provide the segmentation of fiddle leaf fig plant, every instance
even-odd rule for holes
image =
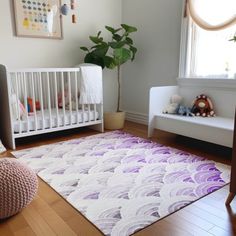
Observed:
[[[110,26],[105,26],[105,29],[111,33],[111,40],[106,42],[102,36],[100,31],[94,36],[89,36],[89,38],[93,44],[90,48],[86,47],[80,47],[80,49],[86,52],[84,60],[85,63],[92,63],[100,66],[104,68],[112,69],[117,68],[118,93],[117,103],[117,107],[116,111],[119,112],[120,110],[120,73],[121,65],[125,63],[130,60],[134,61],[137,49],[134,45],[133,40],[130,35],[138,30],[137,28],[126,24],[121,24],[121,27],[116,29]]]

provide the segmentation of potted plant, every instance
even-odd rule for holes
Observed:
[[[125,113],[120,110],[120,101],[121,93],[120,89],[121,75],[121,65],[125,63],[130,60],[134,61],[137,49],[134,45],[133,41],[130,36],[130,34],[136,32],[138,28],[125,24],[121,24],[121,27],[116,29],[109,26],[105,26],[105,29],[111,33],[111,40],[106,42],[101,35],[101,31],[98,32],[96,36],[90,36],[89,38],[93,44],[90,48],[86,47],[79,47],[87,53],[83,61],[86,63],[91,63],[96,64],[104,68],[112,69],[117,68],[117,79],[118,87],[117,85],[118,92],[116,112],[110,112],[104,114],[104,123],[106,129],[119,129],[123,128],[124,124],[125,117]]]

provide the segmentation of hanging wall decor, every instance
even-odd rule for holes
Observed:
[[[61,8],[61,0],[14,0],[14,6],[16,29],[16,36],[27,37],[36,37],[58,39],[62,39],[62,35]]]
[[[75,13],[76,13],[77,7],[77,0],[70,0],[70,8],[68,4],[63,4],[60,9],[62,15],[65,16],[69,15],[70,10],[71,12],[71,18],[72,23],[77,23],[77,17]]]

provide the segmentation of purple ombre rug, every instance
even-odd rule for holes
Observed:
[[[220,188],[229,182],[230,167],[175,149],[137,137],[121,131],[115,131],[53,144],[14,152],[13,155],[29,166],[45,181],[105,234],[112,236],[127,236],[172,213],[198,199]]]

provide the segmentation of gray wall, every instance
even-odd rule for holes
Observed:
[[[181,27],[182,0],[123,0],[122,13],[123,15],[122,22],[136,26],[139,29],[134,38],[138,49],[138,53],[135,61],[127,64],[123,66],[122,77],[122,109],[135,114],[142,114],[146,115],[148,112],[148,102],[149,90],[151,86],[171,85],[176,83],[176,78],[178,75],[179,55]]]

